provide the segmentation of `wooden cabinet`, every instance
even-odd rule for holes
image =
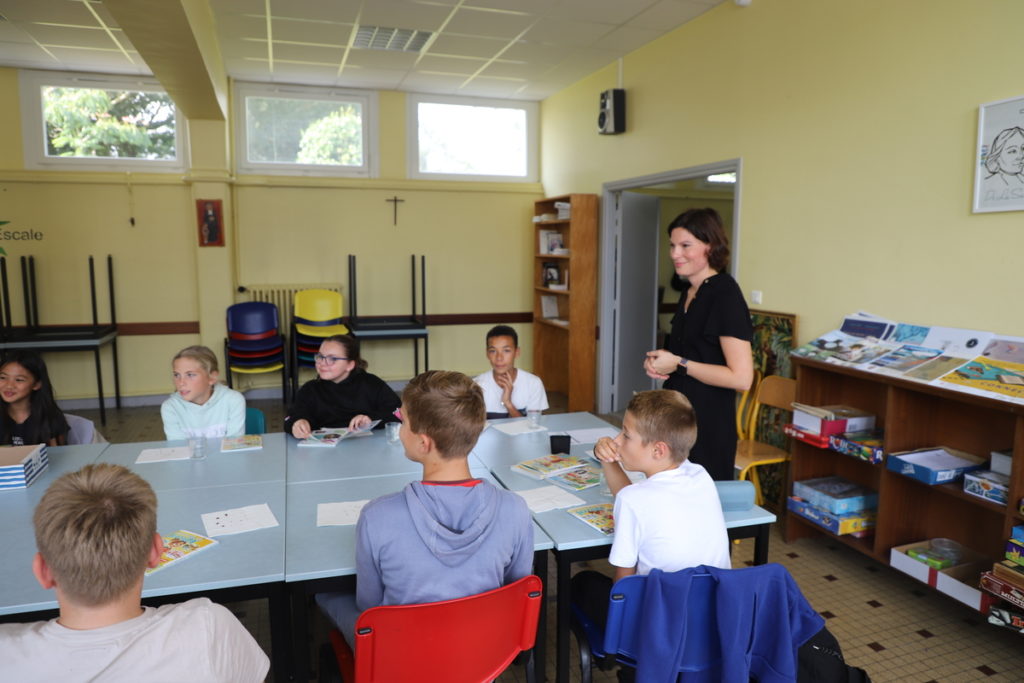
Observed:
[[[839,475],[876,490],[880,493],[875,536],[862,539],[844,535],[834,538],[888,564],[890,547],[937,537],[947,537],[994,560],[1001,557],[1012,526],[1024,522],[1017,505],[1024,493],[1024,406],[845,367],[794,357],[797,380],[797,402],[815,405],[845,404],[876,413],[877,424],[885,430],[884,451],[888,453],[941,445],[987,457],[992,450],[1014,448],[1009,501],[1005,507],[962,492],[962,482],[931,486],[886,469],[885,463],[875,464],[793,440],[788,490],[792,491],[792,482],[820,476]],[[787,512],[786,541],[828,531],[792,513]]]
[[[534,223],[534,242],[533,371],[543,379],[546,389],[567,395],[569,411],[593,411],[595,404],[596,358],[597,226],[597,196],[590,194],[573,194],[535,201],[534,215],[547,217]],[[541,249],[541,238],[544,231],[556,234],[554,245],[560,244],[565,253],[549,253],[547,241]],[[559,276],[558,284],[552,289],[545,276],[553,268],[557,269]],[[569,206],[568,218],[558,219],[559,212],[556,203]]]

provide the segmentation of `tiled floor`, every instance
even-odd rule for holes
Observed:
[[[768,558],[787,567],[814,608],[826,618],[827,626],[839,640],[848,662],[865,669],[874,681],[1024,681],[1024,636],[986,624],[982,615],[888,567],[867,558],[848,547],[825,538],[804,539],[792,544],[785,544],[776,529],[772,539]],[[108,424],[102,431],[112,443],[163,439],[158,407],[147,407],[108,411]],[[229,604],[268,652],[270,643],[267,609],[261,600]],[[264,410],[269,430],[280,426],[284,415],[280,405],[274,401],[256,401],[249,403]],[[754,542],[747,540],[734,546],[734,567],[751,563]],[[513,667],[498,679],[504,683],[526,681],[522,667]],[[549,626],[548,674],[554,676],[554,630]],[[616,681],[614,672],[595,671],[594,681]],[[553,624],[555,595],[547,595],[549,624]],[[322,641],[325,631],[319,622],[312,628],[316,641]],[[99,411],[74,411],[97,421]],[[590,568],[607,569],[607,562],[594,562]],[[578,671],[574,671],[573,680],[579,680]],[[554,403],[553,410],[565,409]]]

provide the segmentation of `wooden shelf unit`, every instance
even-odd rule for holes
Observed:
[[[832,537],[888,565],[891,547],[938,537],[947,537],[995,561],[1001,557],[1012,526],[1022,521],[1016,507],[1024,492],[1024,406],[938,387],[793,356],[797,380],[797,402],[814,405],[845,404],[875,413],[878,427],[885,429],[884,452],[889,453],[942,445],[987,457],[991,451],[1013,447],[1013,459],[1008,506],[999,505],[962,492],[962,482],[932,486],[886,469],[885,463],[873,464],[831,450],[820,449],[794,439],[788,478],[790,492],[794,481],[837,474],[878,491],[879,499],[875,536],[863,539],[835,535],[787,510],[786,531],[787,542],[820,533]]]
[[[570,219],[535,221],[532,236],[534,248],[533,370],[543,381],[547,390],[567,394],[569,411],[594,411],[596,396],[596,329],[598,196],[591,194],[571,194],[535,201],[534,215],[557,214],[554,202],[568,202],[571,207]],[[539,237],[541,230],[556,230],[561,233],[563,246],[569,250],[569,254],[548,254],[540,252]],[[565,283],[564,273],[569,273],[568,290],[552,290],[545,286],[544,267],[545,262],[557,263]],[[541,296],[553,296],[558,304],[559,316],[565,323],[545,319],[542,315]]]

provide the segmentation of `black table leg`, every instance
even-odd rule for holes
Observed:
[[[770,524],[762,524],[757,526],[754,536],[755,540],[754,561],[754,565],[762,565],[767,563],[768,559],[768,549],[770,537]]]
[[[94,350],[94,355],[98,394],[101,423],[104,427],[106,424],[106,418],[105,403],[103,391],[100,351],[100,347],[98,345]]]
[[[308,605],[310,597],[302,584],[290,584],[291,614],[291,637],[292,669],[293,679],[305,683],[309,680],[310,673],[309,660]]]
[[[291,632],[289,616],[287,588],[283,581],[275,584],[269,591],[268,596],[272,651],[271,658],[272,669],[275,681],[287,681],[291,671]]]
[[[112,341],[112,355],[114,376],[115,396],[115,404],[117,409],[121,410],[121,397],[119,377],[119,367],[117,343],[117,339],[115,337]]]

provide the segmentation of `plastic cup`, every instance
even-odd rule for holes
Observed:
[[[526,415],[528,423],[532,427],[539,427],[542,413],[542,411],[538,410],[527,410]]]
[[[188,445],[191,459],[200,460],[206,458],[205,449],[205,439],[201,438],[190,438],[188,441]]]
[[[390,444],[398,443],[400,439],[400,431],[401,423],[395,422],[390,422],[385,425],[385,431],[386,441]]]

